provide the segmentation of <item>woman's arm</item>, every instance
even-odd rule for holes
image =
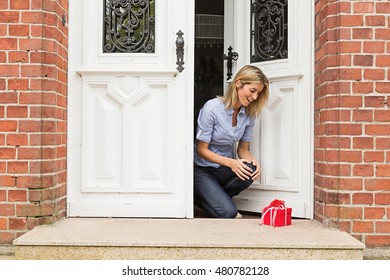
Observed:
[[[237,153],[239,157],[239,158],[244,159],[256,166],[256,169],[251,176],[252,179],[255,180],[259,178],[260,174],[260,165],[256,159],[253,156],[250,151],[250,143],[245,141],[239,141],[237,149]]]
[[[244,164],[253,162],[244,158],[236,159],[225,157],[217,154],[208,149],[210,143],[197,140],[197,152],[199,156],[209,161],[225,166],[229,167],[240,179],[245,180],[253,178],[252,170],[248,166]]]

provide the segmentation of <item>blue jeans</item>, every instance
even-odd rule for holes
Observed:
[[[194,165],[194,195],[195,205],[205,210],[211,217],[224,218],[234,218],[237,214],[237,209],[232,199],[235,196],[247,188],[253,183],[253,179],[241,180],[229,167],[222,166],[218,168],[212,167],[205,167]],[[257,168],[251,164],[247,164],[254,172]]]

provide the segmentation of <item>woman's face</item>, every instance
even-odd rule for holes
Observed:
[[[234,107],[237,108],[240,106],[248,107],[247,106],[258,98],[264,87],[263,83],[242,84],[240,80],[237,80],[236,83],[238,99],[237,103]],[[239,101],[240,104],[238,104]]]

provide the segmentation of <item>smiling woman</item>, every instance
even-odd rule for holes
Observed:
[[[226,94],[223,98],[224,103],[227,109],[236,108],[242,105],[246,107],[246,113],[250,116],[258,116],[261,110],[265,105],[268,99],[269,95],[269,83],[267,78],[264,74],[260,69],[256,67],[251,65],[247,65],[242,68],[236,75],[229,87]],[[253,98],[252,95],[253,95],[252,91],[259,95],[258,96],[253,104],[251,101],[250,104],[245,105],[240,102],[239,98],[244,99],[246,98],[244,96]],[[244,88],[245,84],[248,86]]]
[[[201,110],[199,114],[195,145],[194,166],[194,182],[195,204],[206,211],[211,217],[233,218],[238,216],[237,209],[232,198],[250,186],[260,175],[260,165],[249,150],[249,144],[253,136],[253,129],[256,117],[267,102],[269,93],[269,83],[267,78],[260,69],[254,66],[249,65],[244,67],[237,73],[224,96],[209,100]],[[235,159],[233,155],[233,148],[238,142],[237,153],[239,158]]]
[[[245,107],[249,106],[252,102],[256,101],[259,96],[261,93],[265,85],[256,83],[252,84],[244,84],[239,80],[237,81],[236,82],[236,86],[241,89],[238,93],[238,100],[235,106],[234,105],[235,110],[241,106],[241,105]]]

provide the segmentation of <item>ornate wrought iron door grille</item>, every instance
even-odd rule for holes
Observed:
[[[104,0],[104,18],[103,53],[155,53],[155,0]]]
[[[273,60],[284,59],[288,57],[288,9],[288,0],[252,0],[251,13],[251,62],[260,62]]]

